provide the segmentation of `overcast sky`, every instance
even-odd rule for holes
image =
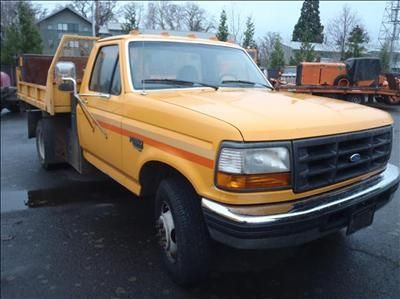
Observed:
[[[236,12],[240,12],[243,22],[249,14],[253,17],[256,27],[256,38],[263,36],[267,31],[279,32],[286,42],[290,40],[293,29],[300,15],[300,11],[303,1],[195,1],[218,21],[221,10],[225,8],[228,12],[233,6]],[[320,1],[320,14],[322,24],[326,26],[330,19],[339,14],[342,6],[346,4],[352,8],[357,14],[370,35],[371,40],[371,44],[378,44],[378,37],[382,19],[387,1]],[[42,6],[46,7],[51,11],[56,5],[69,3],[67,1],[38,1]],[[130,1],[118,1],[118,6],[121,6]],[[145,6],[147,2],[143,2]],[[183,2],[175,1],[179,3]]]

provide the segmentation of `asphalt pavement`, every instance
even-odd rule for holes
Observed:
[[[389,204],[376,213],[373,225],[352,235],[348,236],[341,232],[301,246],[276,250],[242,251],[216,245],[212,272],[209,279],[200,285],[192,288],[182,288],[174,284],[162,267],[154,234],[152,203],[150,199],[139,199],[115,182],[101,174],[83,177],[70,168],[59,168],[49,172],[42,169],[37,159],[34,139],[27,139],[25,114],[12,114],[4,110],[1,114],[1,298],[224,298],[400,298],[400,190]],[[395,118],[394,143],[391,163],[400,166],[400,108],[388,108],[388,112]]]

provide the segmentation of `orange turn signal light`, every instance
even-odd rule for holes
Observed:
[[[222,172],[217,172],[217,186],[222,189],[242,191],[245,190],[268,189],[287,187],[291,186],[290,185],[290,172],[279,173],[259,174],[230,174]]]

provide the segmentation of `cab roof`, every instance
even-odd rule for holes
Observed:
[[[131,41],[140,40],[167,41],[165,42],[172,41],[198,43],[204,44],[225,46],[238,48],[242,48],[240,46],[231,42],[225,42],[219,41],[215,38],[206,39],[202,38],[198,38],[195,34],[189,34],[186,36],[181,36],[171,35],[167,32],[159,34],[141,34],[134,31],[128,34],[122,35],[113,36],[99,39],[98,42],[103,42],[115,40],[127,40]]]

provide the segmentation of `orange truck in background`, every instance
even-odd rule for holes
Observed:
[[[154,200],[155,212],[154,223],[164,265],[177,283],[190,284],[206,277],[212,260],[212,240],[237,248],[247,249],[284,247],[301,244],[343,229],[351,234],[371,224],[376,210],[389,202],[400,181],[399,169],[389,163],[392,146],[393,120],[388,113],[369,107],[322,97],[286,92],[276,92],[264,75],[243,48],[233,44],[187,36],[147,35],[133,33],[100,39],[91,37],[63,36],[54,56],[21,55],[17,69],[18,98],[27,106],[28,136],[36,139],[38,159],[44,168],[49,170],[57,163],[68,163],[83,175],[92,167],[104,172],[143,200]]]
[[[400,104],[400,74],[396,73],[381,73],[381,65],[379,58],[351,58],[342,63],[330,63],[304,62],[297,66],[296,85],[281,85],[280,90],[288,90],[298,92],[317,94],[345,100],[357,103],[364,103],[370,101],[374,98],[379,102],[383,102],[389,104]]]

